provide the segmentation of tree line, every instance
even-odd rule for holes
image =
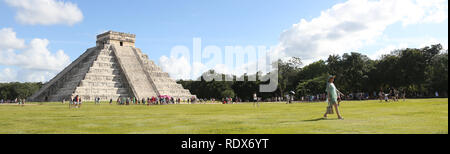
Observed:
[[[259,93],[259,85],[262,81],[248,81],[248,77],[257,78],[266,76],[269,74],[261,75],[261,72],[251,75],[244,74],[238,77],[227,74],[217,74],[222,77],[222,81],[205,81],[203,77],[199,77],[199,81],[185,80],[176,81],[199,98],[204,98],[208,99],[213,98],[218,99],[228,97],[238,97],[244,100],[251,100],[253,92],[264,99],[276,97],[282,97],[294,90],[297,99],[303,96],[322,94],[325,93],[325,86],[329,75],[337,75],[335,83],[340,91],[346,94],[363,92],[367,93],[371,96],[381,90],[385,92],[392,88],[405,91],[408,97],[427,97],[434,96],[436,91],[442,96],[447,97],[448,89],[448,50],[444,51],[440,43],[422,48],[411,48],[401,49],[393,51],[389,54],[383,55],[379,60],[372,60],[367,56],[357,52],[346,53],[342,55],[329,55],[328,59],[317,61],[303,67],[300,58],[294,57],[286,61],[278,60],[278,85],[277,90],[271,93]],[[214,72],[214,69],[204,73],[205,76]],[[234,81],[224,81],[223,79],[232,77]],[[239,78],[245,81],[235,80]]]
[[[29,97],[34,93],[38,91],[42,86],[43,85],[42,82],[30,82],[22,83],[16,82],[13,82],[9,83],[0,83],[0,99],[5,101],[8,100],[13,100],[17,98],[20,99],[25,99]]]

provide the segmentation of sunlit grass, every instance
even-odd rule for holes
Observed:
[[[424,133],[428,134],[439,133],[448,134],[448,99],[410,99],[405,102],[387,103],[379,103],[379,101],[360,101],[342,102],[341,109],[345,120],[337,120],[336,115],[330,115],[327,121],[320,119],[325,111],[326,103],[297,103],[293,104],[275,103],[262,103],[259,108],[254,106],[250,103],[238,104],[200,104],[160,105],[150,106],[138,105],[122,106],[105,103],[98,105],[91,103],[86,103],[80,108],[69,109],[68,104],[54,103],[30,103],[26,106],[10,105],[0,105],[0,134],[26,134],[81,133],[98,134],[110,133],[167,134],[193,134],[255,134],[264,134],[268,133],[283,134],[325,133],[329,134],[342,133],[382,133],[409,134]]]

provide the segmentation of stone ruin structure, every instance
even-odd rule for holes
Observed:
[[[176,98],[187,99],[195,96],[171,79],[168,74],[164,72],[139,49],[135,47],[135,35],[121,32],[109,31],[97,36],[96,47],[87,49],[84,53],[48,82],[37,92],[30,97],[30,101],[61,101],[65,98],[66,102],[78,94],[83,101],[94,101],[98,96],[102,100],[107,100],[111,99],[115,100],[119,97],[135,97],[139,99],[155,96],[166,95]]]

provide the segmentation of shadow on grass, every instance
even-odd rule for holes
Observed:
[[[326,118],[315,118],[317,119],[304,120],[302,121],[307,122],[319,121],[324,120],[330,120]]]

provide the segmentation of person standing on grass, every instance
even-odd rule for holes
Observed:
[[[253,96],[253,102],[254,100],[253,106],[257,105],[259,108],[259,105],[258,98],[256,93],[254,93]]]
[[[399,96],[399,91],[398,90],[394,88],[394,97],[396,102],[398,102]]]
[[[81,108],[82,102],[82,100],[80,96],[79,98],[79,102],[78,106],[80,106],[77,108]]]
[[[384,96],[385,102],[389,102],[389,96],[391,95],[391,91],[389,87],[389,93],[385,93]]]
[[[290,103],[290,99],[289,94],[287,94],[285,95],[286,99],[286,104],[289,104]]]
[[[78,104],[78,95],[76,95],[73,100],[74,100],[73,103],[74,101],[73,106],[75,108],[77,108]]]
[[[73,95],[70,97],[69,104],[69,108],[71,108],[73,104],[74,101],[72,100],[74,100]]]
[[[406,101],[406,92],[403,88],[402,95],[403,101]]]
[[[75,100],[75,108],[78,108],[79,104],[79,97],[80,96],[76,95]]]
[[[336,113],[338,117],[338,119],[342,120],[344,119],[341,115],[339,111],[337,103],[338,103],[337,97],[339,93],[340,95],[341,93],[335,86],[333,82],[336,77],[337,76],[329,76],[326,89],[328,101],[329,107],[327,107],[327,110],[324,115],[324,118],[327,118],[327,116],[329,113],[329,109],[330,107],[332,111],[333,106],[334,106]]]

